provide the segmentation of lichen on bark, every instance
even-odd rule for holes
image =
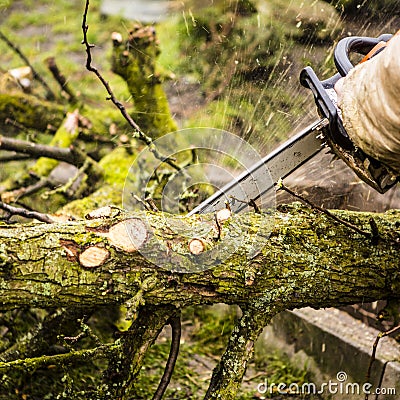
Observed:
[[[112,71],[124,78],[132,97],[135,107],[133,114],[134,118],[145,132],[147,132],[154,139],[168,133],[176,130],[177,126],[172,117],[166,95],[162,87],[162,77],[156,67],[159,53],[159,46],[155,28],[151,26],[143,26],[137,25],[130,31],[128,39],[125,42],[119,33],[114,33],[112,37],[113,41]]]
[[[134,378],[140,369],[144,353],[166,321],[176,310],[192,305],[216,303],[239,304],[244,313],[233,332],[225,354],[216,370],[207,397],[234,399],[253,349],[255,339],[272,316],[283,310],[306,306],[316,307],[336,306],[386,298],[398,298],[399,212],[393,211],[381,214],[338,211],[334,213],[367,231],[370,227],[370,219],[374,218],[379,231],[379,238],[377,243],[326,216],[297,204],[282,208],[274,214],[274,228],[263,236],[264,245],[258,253],[249,258],[248,246],[254,242],[258,227],[271,226],[262,222],[271,219],[271,214],[235,215],[221,225],[221,238],[236,231],[235,237],[242,237],[242,244],[233,253],[206,269],[191,273],[165,270],[150,262],[143,251],[148,243],[153,250],[154,237],[165,257],[171,257],[170,251],[179,251],[180,260],[194,260],[188,245],[191,230],[198,237],[196,226],[202,222],[199,216],[188,218],[165,216],[161,213],[126,213],[120,210],[100,210],[84,220],[58,224],[33,224],[0,228],[1,252],[0,287],[0,303],[3,310],[32,306],[41,308],[70,307],[76,304],[87,309],[122,304],[139,313],[137,328],[142,329],[146,320],[149,324],[149,330],[144,329],[143,346],[126,341],[121,347],[128,346],[121,354],[121,348],[114,349],[115,365],[101,387],[101,391],[116,383],[111,393],[121,393],[133,384]],[[134,362],[128,369],[120,370],[118,360],[129,355]],[[219,243],[205,237],[210,253]],[[48,361],[38,359],[30,366],[34,369]],[[0,364],[8,372],[14,364]],[[147,313],[151,308],[155,314],[149,319]],[[135,237],[130,249],[131,232]],[[118,381],[119,373],[126,378]],[[167,246],[168,242],[174,243],[175,247]],[[89,252],[92,257],[82,257]],[[131,329],[136,332],[135,323]]]

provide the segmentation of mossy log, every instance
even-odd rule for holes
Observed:
[[[47,130],[49,125],[58,127],[64,118],[65,114],[65,108],[57,103],[39,99],[35,96],[16,91],[11,93],[0,93],[0,127],[3,129],[10,129],[9,125],[7,126],[5,121],[8,120],[16,121],[27,128],[31,128],[43,132]]]
[[[174,304],[178,306],[217,302],[245,304],[255,300],[269,304],[277,295],[283,309],[303,306],[324,307],[398,296],[399,242],[400,232],[398,211],[381,214],[358,213],[346,211],[334,212],[365,230],[369,230],[371,217],[376,222],[380,234],[378,244],[325,216],[299,206],[290,206],[276,213],[273,218],[274,225],[268,237],[257,229],[267,221],[270,226],[272,216],[253,214],[232,217],[221,226],[220,240],[241,241],[225,260],[216,258],[212,250],[218,246],[213,228],[202,238],[208,245],[207,256],[197,272],[185,273],[193,270],[192,265],[199,265],[189,249],[190,233],[197,237],[196,228],[206,216],[196,216],[191,218],[171,217],[167,219],[160,213],[141,213],[127,214],[112,208],[91,219],[59,224],[38,224],[2,226],[0,230],[1,245],[0,306],[3,310],[28,306],[43,307],[71,306],[75,301],[86,306],[123,303],[136,294],[144,280],[151,275],[154,283],[143,297],[148,304]],[[158,257],[163,257],[166,270],[151,263],[145,255],[162,248]],[[245,253],[257,241],[263,242],[258,253],[249,260]]]
[[[105,207],[88,214],[85,220],[64,223],[0,226],[0,310],[32,307],[44,308],[65,307],[69,309],[76,307],[90,308],[107,305],[124,304],[132,314],[140,310],[152,309],[157,315],[157,307],[165,318],[151,331],[157,333],[168,317],[178,309],[191,305],[219,303],[238,304],[244,313],[233,332],[226,351],[214,373],[206,399],[234,399],[252,353],[254,342],[262,329],[274,315],[283,310],[307,306],[317,308],[399,297],[399,258],[400,236],[399,211],[390,211],[383,214],[336,211],[333,214],[357,226],[359,232],[335,221],[330,217],[298,204],[282,207],[274,213],[264,214],[249,213],[231,217],[218,223],[212,215],[195,216],[190,218],[154,213],[126,213],[114,207]],[[116,382],[115,371],[108,371],[102,386],[103,398],[116,398],[117,394],[126,393],[126,379]],[[143,357],[132,347],[129,354],[136,362],[130,366],[131,372],[123,371],[121,376],[128,376],[129,386],[140,368]],[[193,252],[190,245],[194,238],[206,244],[202,250]],[[0,362],[0,368],[10,369],[10,364]],[[159,260],[161,267],[151,261]],[[152,334],[151,339],[147,345],[157,336]]]

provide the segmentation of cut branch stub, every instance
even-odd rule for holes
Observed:
[[[216,212],[216,218],[218,222],[224,222],[228,220],[232,216],[232,212],[229,208],[225,208]]]
[[[120,249],[127,252],[134,252],[140,249],[144,245],[148,238],[148,230],[146,225],[141,219],[135,218],[131,218],[124,221],[118,223],[112,226],[109,230],[108,234],[106,235],[111,244]]]
[[[200,238],[195,238],[191,239],[188,246],[189,246],[189,251],[194,255],[198,255],[205,251],[206,249],[206,244],[204,240]]]
[[[104,264],[110,256],[110,252],[106,249],[102,247],[96,246],[91,246],[83,251],[79,256],[79,261],[82,266],[88,268],[95,268],[100,266]]]
[[[80,247],[76,242],[72,240],[68,240],[60,239],[60,245],[64,248],[67,259],[68,260],[72,262],[76,262],[79,256],[80,251]]]

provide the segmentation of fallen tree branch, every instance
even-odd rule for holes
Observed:
[[[0,282],[0,308],[7,309],[29,306],[42,307],[70,306],[72,300],[88,306],[127,302],[137,294],[140,283],[155,274],[154,283],[141,295],[147,304],[196,304],[224,302],[230,304],[246,304],[256,299],[265,299],[265,292],[273,293],[278,287],[290,297],[290,307],[307,306],[321,307],[355,303],[398,295],[398,284],[392,275],[398,270],[398,247],[393,242],[400,234],[398,224],[399,212],[373,214],[382,238],[378,245],[372,245],[361,235],[321,214],[300,206],[286,206],[273,217],[262,214],[236,215],[221,225],[222,246],[226,246],[239,237],[239,242],[224,254],[221,244],[212,240],[215,233],[214,216],[196,216],[186,219],[179,216],[166,218],[162,213],[120,213],[115,217],[104,217],[61,224],[0,227],[0,238],[2,242]],[[208,247],[197,256],[190,252],[189,243],[198,233],[199,226],[210,227],[202,239]],[[354,221],[361,227],[368,226],[371,214],[346,211],[334,211],[335,215]],[[164,260],[163,268],[158,267],[145,255],[158,251],[159,260]],[[258,244],[257,255],[250,258],[248,252]],[[173,282],[169,277],[169,270],[178,270]],[[25,255],[27,245],[31,249],[29,255]],[[50,254],[46,243],[52,243]],[[171,251],[171,243],[179,252]],[[56,273],[53,269],[53,265],[58,265]],[[266,230],[273,224],[272,232]],[[80,285],[84,278],[85,286]]]
[[[10,218],[15,215],[21,216],[30,219],[35,219],[42,222],[49,223],[53,223],[54,221],[46,214],[34,211],[32,211],[22,208],[11,206],[7,204],[2,201],[0,201],[0,208],[8,213],[8,218]]]
[[[60,161],[63,161],[78,167],[82,166],[88,156],[78,149],[74,147],[64,148],[48,145],[33,143],[33,142],[0,136],[0,149],[3,150],[13,151],[27,155],[36,158],[45,157]]]
[[[242,316],[236,325],[230,337],[228,345],[218,365],[214,370],[208,390],[205,396],[204,400],[215,400],[219,399],[230,400],[234,400],[239,389],[249,361],[253,355],[254,351],[254,344],[262,330],[269,322],[271,318],[275,313],[273,304],[271,307],[267,306],[258,308],[250,307],[244,309]]]
[[[48,67],[54,78],[60,86],[63,92],[64,91],[69,97],[69,101],[73,103],[77,102],[77,97],[73,91],[70,87],[67,80],[63,74],[61,72],[58,67],[54,57],[50,57],[46,59],[47,68]]]
[[[197,215],[190,218],[153,213],[92,213],[89,219],[61,224],[6,226],[0,228],[0,308],[4,310],[29,307],[90,307],[118,304],[125,304],[137,317],[129,331],[121,339],[121,346],[113,356],[99,393],[111,393],[108,398],[129,398],[146,351],[166,323],[180,308],[192,305],[217,303],[238,304],[244,312],[233,332],[227,350],[216,370],[207,395],[209,399],[234,399],[253,350],[253,344],[259,333],[272,317],[283,310],[307,306],[316,308],[398,297],[400,293],[398,247],[394,241],[400,237],[399,212],[393,211],[382,214],[330,211],[335,215],[365,229],[373,215],[380,233],[380,241],[374,246],[369,239],[326,216],[298,204],[282,207],[274,216],[254,213],[234,215],[220,225],[220,241],[213,241],[216,229],[214,215]],[[199,235],[206,245],[202,252],[192,254],[188,243]],[[238,244],[224,253],[223,248],[238,240]],[[151,258],[156,253],[163,267]]]

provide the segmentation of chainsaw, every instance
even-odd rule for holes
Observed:
[[[334,61],[338,72],[328,79],[320,81],[311,67],[305,67],[300,73],[300,83],[312,91],[320,118],[295,136],[291,138],[219,190],[192,210],[188,215],[210,213],[228,207],[235,213],[242,211],[274,189],[277,182],[285,178],[325,148],[329,146],[331,153],[340,158],[365,182],[380,193],[384,193],[396,184],[399,179],[384,164],[368,155],[354,145],[351,140],[342,123],[341,112],[337,104],[337,96],[334,86],[339,79],[346,76],[354,66],[350,58],[355,53],[365,56],[361,62],[365,62],[385,49],[387,43],[393,35],[385,34],[377,38],[367,37],[346,37],[339,41],[334,52]],[[244,192],[247,196],[246,201],[238,200]],[[271,178],[265,180],[266,175]]]

